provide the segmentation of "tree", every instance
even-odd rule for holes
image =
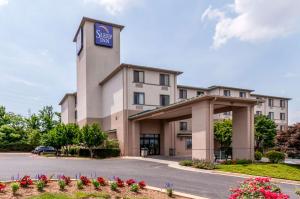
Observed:
[[[41,142],[41,134],[38,130],[34,129],[31,129],[29,133],[28,134],[28,142],[27,140],[28,144],[29,144],[34,147],[39,146]]]
[[[224,120],[216,121],[214,124],[214,134],[215,140],[216,140],[220,143],[221,147],[228,147],[231,145],[232,139],[232,120],[228,119],[226,119]]]
[[[279,131],[276,137],[276,145],[281,151],[286,152],[290,155],[288,156],[298,155],[299,157],[300,151],[300,123],[298,123],[291,126],[285,131]]]
[[[272,147],[275,145],[276,127],[276,126],[275,122],[264,115],[260,115],[255,117],[255,135],[256,149],[258,150],[262,150],[262,151],[267,148]]]
[[[94,155],[93,150],[97,147],[101,146],[107,138],[108,137],[106,133],[102,131],[98,125],[97,124],[93,124],[91,125],[85,125],[81,130],[79,138],[80,141],[85,147],[89,149],[91,158],[93,158]]]
[[[60,123],[59,120],[60,118],[58,116],[59,114],[55,112],[54,111],[52,106],[46,106],[41,109],[43,110],[40,110],[38,116],[40,119],[40,126],[41,132],[42,134],[47,132],[51,130],[57,125]]]
[[[77,139],[80,132],[80,129],[78,125],[76,124],[71,124],[73,123],[69,124],[63,125],[64,126],[63,137],[63,144],[66,148],[67,155],[69,152],[69,146],[73,144],[80,144],[77,141],[79,140]]]

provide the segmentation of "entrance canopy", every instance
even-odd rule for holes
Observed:
[[[171,148],[170,140],[173,130],[171,123],[175,121],[192,118],[192,159],[202,159],[213,162],[214,160],[214,148],[213,115],[219,113],[232,111],[233,131],[232,139],[233,159],[254,159],[254,105],[263,101],[260,100],[245,98],[220,96],[214,95],[205,95],[196,97],[167,106],[143,112],[129,116],[132,126],[133,145],[138,145],[137,141],[144,121],[160,121],[163,125],[161,134],[165,138],[161,142],[162,150],[166,156]],[[132,154],[138,154],[135,150]]]

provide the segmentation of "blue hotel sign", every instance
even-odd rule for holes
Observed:
[[[106,25],[99,23],[95,23],[94,27],[95,35],[95,43],[96,45],[108,47],[112,48],[113,46],[113,27],[108,25]]]

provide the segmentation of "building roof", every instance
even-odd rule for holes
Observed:
[[[110,79],[122,69],[125,67],[137,69],[144,70],[156,71],[164,73],[169,73],[173,74],[178,75],[182,74],[184,72],[172,70],[160,68],[154,67],[145,66],[137,65],[122,63],[114,70],[103,80],[98,84],[101,85],[102,85]]]
[[[239,90],[252,92],[255,90],[242,88],[234,87],[226,86],[218,85],[214,85],[212,86],[211,86],[206,89],[211,90],[212,90],[216,88],[221,88],[228,89]]]
[[[73,92],[75,93],[66,93],[59,103],[59,105],[62,105],[65,100],[66,100],[68,96],[76,96],[77,92]]]
[[[142,118],[157,114],[158,116],[161,112],[162,113],[165,111],[176,109],[178,109],[184,106],[192,104],[198,102],[206,100],[220,100],[232,102],[239,102],[243,103],[256,104],[260,102],[262,102],[262,100],[260,100],[249,98],[229,97],[225,96],[213,95],[206,95],[202,96],[199,96],[187,99],[188,100],[181,101],[165,106],[150,110],[148,110],[135,114],[132,115],[128,117],[131,120],[139,119]]]
[[[276,96],[266,95],[253,93],[252,92],[251,96],[263,97],[272,98],[283,99],[290,100],[293,98],[284,97]]]
[[[184,85],[177,85],[177,88],[184,88],[189,89],[202,90],[208,90],[208,89],[203,87],[199,87]]]
[[[121,32],[124,27],[123,25],[116,24],[108,22],[103,21],[90,18],[86,17],[83,17],[78,28],[74,37],[73,42],[76,42],[76,38],[79,31],[82,26],[83,28],[83,26],[87,21],[95,23],[100,23],[106,25],[112,26],[115,27],[120,28]]]

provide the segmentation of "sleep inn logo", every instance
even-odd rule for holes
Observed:
[[[106,25],[99,23],[95,23],[95,44],[100,46],[113,47],[113,27],[108,25]]]

